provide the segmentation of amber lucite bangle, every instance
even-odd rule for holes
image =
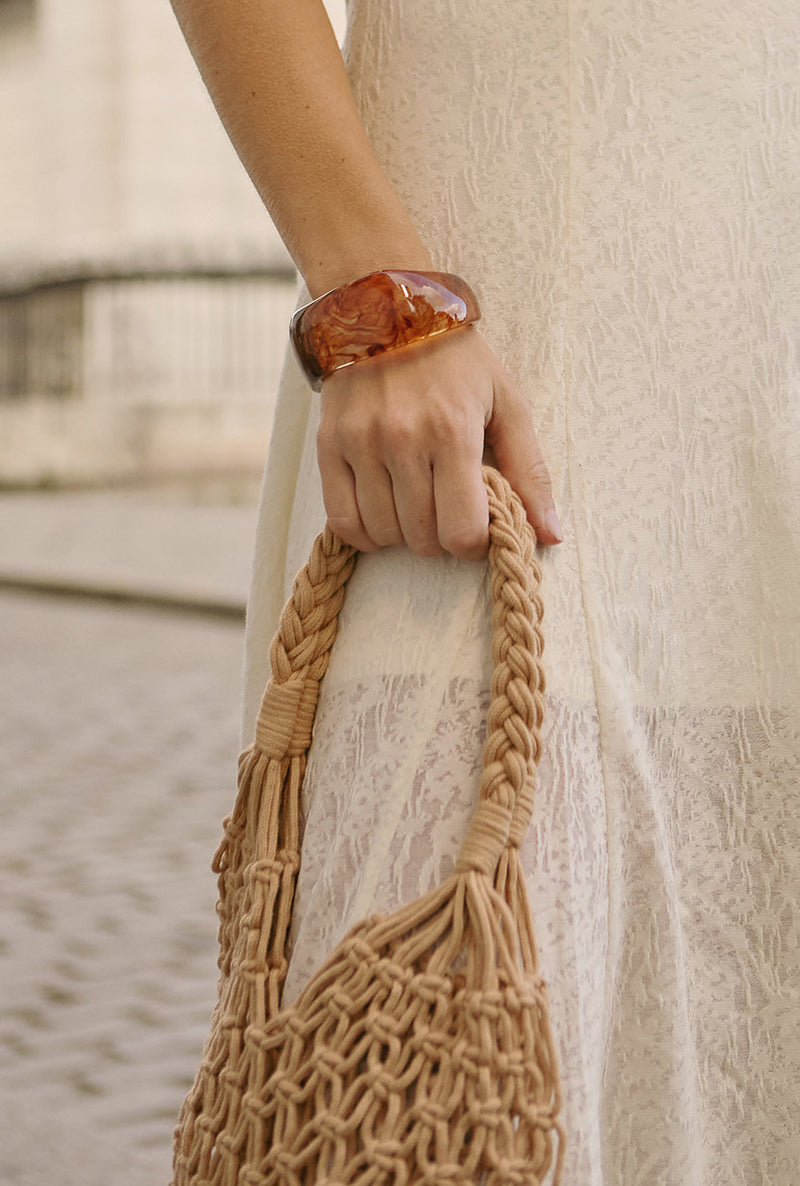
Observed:
[[[375,272],[344,286],[334,289],[296,311],[291,319],[290,336],[299,361],[314,390],[319,390],[325,378],[337,370],[361,361],[478,321],[481,315],[476,297],[464,280],[450,273],[392,271]]]

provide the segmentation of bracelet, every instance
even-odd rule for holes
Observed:
[[[325,378],[337,370],[375,356],[478,321],[481,315],[476,297],[464,280],[452,274],[435,272],[428,273],[387,270],[374,272],[351,283],[332,290],[297,310],[291,318],[290,336],[299,361],[313,389],[319,391]]]

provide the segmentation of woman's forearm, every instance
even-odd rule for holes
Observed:
[[[372,152],[322,0],[171,0],[188,43],[226,129],[313,296],[380,268],[428,270],[435,265]],[[324,503],[331,527],[356,548],[365,550],[404,542],[420,556],[444,550],[466,559],[485,554],[488,543],[488,503],[480,469],[485,443],[490,444],[499,467],[522,497],[540,542],[555,543],[552,491],[528,404],[479,332],[472,327],[338,371],[323,383],[317,449]]]
[[[313,296],[375,269],[388,267],[430,269],[432,261],[374,155],[355,104],[344,64],[322,0],[172,0],[173,8],[223,124]]]

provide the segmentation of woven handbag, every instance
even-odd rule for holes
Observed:
[[[549,1022],[546,988],[538,971],[531,916],[518,852],[532,814],[535,763],[539,756],[544,684],[535,539],[518,498],[495,470],[483,470],[489,496],[494,669],[479,799],[453,872],[440,886],[389,916],[374,915],[352,928],[289,1007],[281,1008],[294,889],[300,862],[300,794],[316,703],[356,552],[327,529],[315,541],[309,561],[297,576],[270,651],[272,673],[258,716],[254,742],[239,758],[238,796],[213,863],[219,886],[219,996],[199,1071],[183,1106],[175,1136],[173,1186],[513,1186],[538,1186],[550,1171],[558,1182],[564,1148],[558,1074]]]

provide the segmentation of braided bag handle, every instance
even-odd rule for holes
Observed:
[[[538,971],[532,924],[519,853],[533,810],[533,775],[541,749],[544,683],[535,539],[520,501],[496,470],[483,470],[489,498],[494,674],[479,799],[453,873],[442,885],[387,917],[376,915],[358,924],[331,953],[291,1007],[281,1009],[281,992],[288,965],[286,949],[299,857],[299,797],[319,690],[356,552],[325,528],[297,578],[270,651],[272,673],[259,711],[254,744],[239,757],[239,793],[213,864],[219,880],[219,997],[200,1069],[181,1112],[175,1140],[174,1186],[407,1186],[448,1182],[454,1186],[539,1186],[555,1160],[554,1183],[559,1179],[565,1138],[558,1117],[561,1100],[544,983]]]

